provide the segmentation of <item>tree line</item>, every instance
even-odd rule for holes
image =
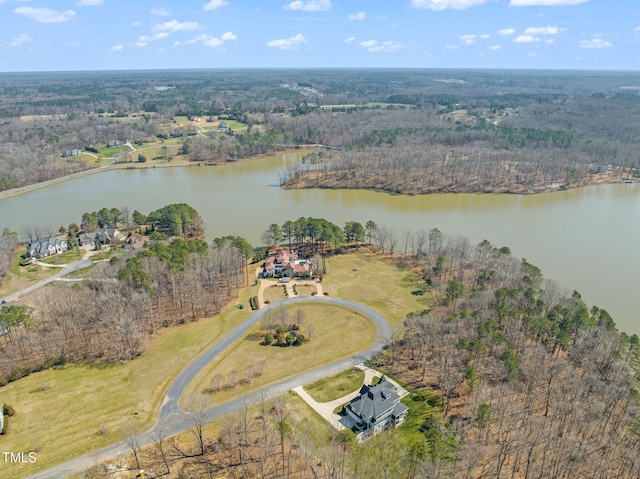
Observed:
[[[246,240],[239,249],[232,240],[224,239],[209,244],[201,240],[185,240],[177,238],[169,242],[152,244],[150,248],[137,254],[124,252],[91,272],[85,281],[71,285],[58,283],[37,293],[28,320],[16,322],[0,340],[0,378],[4,381],[15,380],[37,370],[56,364],[85,360],[119,361],[133,359],[144,351],[146,341],[153,336],[158,329],[215,314],[232,298],[237,296],[239,288],[248,284]]]

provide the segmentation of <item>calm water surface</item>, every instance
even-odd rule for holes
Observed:
[[[640,185],[603,185],[567,191],[527,196],[478,194],[448,194],[417,196],[401,196],[369,191],[332,190],[281,190],[277,185],[278,173],[289,157],[262,159],[218,167],[167,168],[112,171],[80,178],[0,201],[0,226],[17,230],[26,222],[61,225],[80,221],[82,213],[127,203],[145,213],[170,203],[185,202],[194,207],[205,218],[208,238],[230,234],[244,236],[253,244],[258,244],[261,231],[270,223],[279,223],[302,216],[323,217],[341,226],[347,220],[366,221],[370,219],[399,231],[438,228],[447,233],[465,235],[475,244],[486,238],[497,246],[509,246],[515,256],[524,258],[540,267],[545,275],[582,294],[589,305],[595,304],[609,311],[622,331],[640,334],[640,296],[638,276],[640,269]]]

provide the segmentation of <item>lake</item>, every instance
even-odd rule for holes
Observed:
[[[144,213],[171,203],[188,203],[202,215],[207,227],[207,238],[237,234],[258,245],[261,231],[269,225],[304,216],[323,217],[339,225],[349,220],[364,222],[371,220],[399,231],[438,228],[446,233],[467,236],[475,245],[485,238],[497,246],[509,246],[514,256],[524,258],[541,268],[545,276],[556,280],[565,287],[578,290],[590,307],[594,304],[609,311],[621,330],[640,334],[638,280],[640,268],[640,184],[601,185],[565,191],[525,196],[484,194],[445,194],[414,196],[403,196],[371,191],[343,190],[283,190],[278,187],[278,172],[293,156],[272,157],[215,167],[198,167],[115,170],[71,180],[0,201],[0,226],[18,230],[26,222],[58,226],[80,221],[82,213],[127,203]]]

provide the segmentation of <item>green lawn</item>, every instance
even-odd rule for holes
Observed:
[[[78,250],[78,248],[74,248],[68,251],[61,254],[42,259],[41,262],[47,264],[68,264],[74,261],[82,259],[84,255],[84,250]]]
[[[327,271],[323,278],[323,288],[332,297],[338,297],[366,304],[383,313],[392,325],[403,321],[408,313],[420,312],[431,307],[431,297],[428,293],[420,294],[424,289],[424,282],[417,274],[400,268],[388,259],[383,259],[380,255],[360,252],[328,258],[326,262]]]
[[[284,286],[281,284],[275,284],[272,286],[267,287],[264,291],[264,301],[274,302],[286,298],[286,296],[284,293]]]
[[[296,285],[296,290],[297,296],[311,296],[312,291],[313,292],[317,292],[317,288],[313,285],[303,286],[305,285]]]
[[[19,291],[37,282],[47,278],[59,271],[59,268],[49,268],[31,264],[24,266],[19,266],[22,260],[22,256],[26,253],[25,249],[19,248],[14,255],[8,276],[4,278],[0,287],[0,298]]]
[[[99,152],[95,155],[101,156],[105,158],[112,158],[116,155],[120,153],[126,152],[133,153],[131,149],[125,145],[114,147],[109,148],[103,145],[95,147]]]
[[[36,373],[0,388],[1,400],[12,405],[16,410],[16,416],[12,418],[10,434],[0,440],[4,451],[30,451],[37,447],[42,447],[37,463],[17,465],[10,469],[2,468],[2,478],[17,479],[120,440],[119,432],[124,423],[134,420],[145,430],[155,422],[159,408],[168,387],[179,372],[211,345],[220,339],[252,313],[247,306],[249,296],[256,294],[256,287],[241,290],[240,298],[233,300],[221,314],[179,327],[159,331],[156,338],[148,344],[146,352],[136,360],[120,364],[91,363],[69,365]],[[246,305],[242,311],[233,306],[238,300]],[[100,434],[104,428],[108,433]]]
[[[363,385],[365,377],[365,373],[356,367],[332,376],[324,378],[304,387],[312,398],[319,402],[329,402],[340,398],[359,389]]]
[[[243,123],[233,120],[221,120],[224,121],[227,125],[227,126],[236,132],[243,132],[247,130],[248,126],[247,124]]]
[[[364,350],[374,343],[377,328],[370,319],[354,311],[336,306],[310,303],[288,307],[290,322],[294,322],[295,310],[302,310],[305,318],[299,332],[309,338],[309,327],[313,326],[312,339],[299,346],[282,347],[260,345],[264,333],[259,325],[253,328],[246,337],[227,349],[196,377],[188,387],[182,399],[203,392],[210,394],[212,405],[222,403],[259,387],[277,382],[352,355]],[[255,376],[250,384],[246,382],[246,370],[250,365],[255,372],[259,371],[261,362],[264,364],[264,373],[260,376]],[[224,377],[222,390],[216,391],[212,379],[218,373]],[[230,377],[233,371],[237,372],[239,383],[231,388]]]

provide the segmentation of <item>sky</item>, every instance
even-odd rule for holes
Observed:
[[[123,70],[189,68],[451,68],[640,70],[640,0],[181,0],[0,0],[0,72],[33,71]]]

